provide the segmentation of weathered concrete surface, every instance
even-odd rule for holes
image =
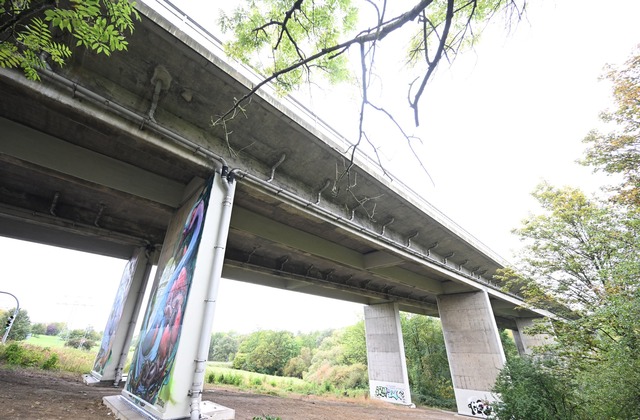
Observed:
[[[514,340],[516,344],[519,354],[524,355],[530,355],[536,347],[547,345],[552,343],[552,339],[550,336],[543,334],[533,334],[527,332],[527,328],[532,327],[536,319],[537,318],[516,318],[517,330],[513,331]]]
[[[364,310],[365,318],[365,329],[370,393],[371,397],[398,404],[411,405],[411,399],[401,326],[398,308],[397,304],[390,303],[366,306]]]
[[[223,273],[223,277],[366,304],[396,302],[400,310],[437,316],[436,295],[487,289],[499,325],[514,328],[516,316],[538,317],[542,311],[516,311],[522,302],[491,283],[492,275],[505,263],[494,253],[402,184],[401,180],[386,176],[369,158],[357,153],[352,171],[358,185],[347,185],[349,177],[336,177],[336,169],[347,167],[349,142],[292,99],[275,97],[268,89],[256,96],[247,108],[247,116],[228,122],[229,137],[220,126],[211,127],[211,118],[223,112],[258,79],[245,68],[225,57],[217,40],[165,2],[149,0],[139,4],[142,17],[129,41],[128,52],[105,57],[77,51],[67,67],[42,74],[42,83],[27,81],[19,71],[0,70],[0,235],[128,259],[137,247],[161,247],[170,219],[197,181],[205,179],[224,165],[236,170],[238,183]],[[171,76],[170,86],[162,91],[152,118],[149,114],[154,90],[153,77],[160,67]]]
[[[506,361],[498,330],[489,298],[485,291],[474,292],[451,295],[443,295],[438,297],[438,304],[456,399],[459,414],[473,415],[471,403],[480,400],[492,401],[491,389],[500,370]]]

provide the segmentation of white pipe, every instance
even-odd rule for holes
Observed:
[[[214,251],[209,278],[209,286],[205,303],[200,339],[195,362],[196,364],[193,379],[192,387],[190,391],[191,401],[191,409],[190,416],[191,420],[196,420],[200,419],[201,412],[200,408],[206,365],[210,343],[210,339],[218,288],[222,271],[226,246],[230,224],[235,188],[235,184],[233,174],[227,174],[227,167],[223,167],[220,177],[220,181],[226,193],[221,203],[222,207],[218,224],[217,237],[214,246]],[[217,204],[210,201],[209,206]]]
[[[291,192],[287,191],[243,170],[235,169],[230,172],[236,175],[239,180],[247,180],[259,189],[270,192],[286,199],[291,203],[303,209],[313,211],[322,218],[329,221],[346,226],[348,229],[366,236],[370,239],[381,244],[390,245],[406,253],[423,260],[427,260],[432,264],[450,270],[451,267],[431,256],[429,251],[435,247],[431,247],[426,254],[410,248],[406,245],[400,243],[395,240],[384,235],[373,231],[366,227],[360,225],[351,219],[337,214],[328,209],[318,205],[319,200],[314,203],[303,198]],[[472,280],[477,283],[479,281],[485,286],[519,299],[523,298],[510,292],[505,292],[499,287],[490,283],[485,278],[477,278],[459,270],[456,270],[458,275]]]
[[[148,127],[160,134],[188,148],[193,149],[193,153],[218,161],[224,166],[227,166],[226,161],[220,156],[204,148],[200,145],[162,126],[147,116],[142,116],[137,113],[90,90],[50,70],[42,69],[39,73],[53,81],[72,90],[74,96],[82,96],[103,108],[110,109],[118,115],[130,121],[136,122],[141,127]]]

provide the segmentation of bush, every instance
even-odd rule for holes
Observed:
[[[332,388],[340,389],[361,389],[368,388],[368,372],[366,366],[358,363],[351,365],[339,365],[333,366],[328,363],[325,363],[316,370],[305,377],[305,380],[313,382],[326,388],[326,384],[331,385],[331,389],[324,389],[329,392]]]
[[[5,346],[2,352],[0,352],[0,360],[4,361],[9,364],[24,367],[34,367],[49,370],[58,369],[59,359],[58,354],[52,353],[50,349],[46,349],[25,345],[20,345],[17,343],[12,343]]]
[[[535,419],[540,420],[562,419],[567,420],[581,418],[576,414],[577,405],[573,402],[575,397],[572,392],[571,384],[561,378],[541,362],[528,357],[517,357],[509,359],[497,378],[493,391],[501,395],[501,402],[495,403],[494,412],[497,417],[502,419],[521,420]]]

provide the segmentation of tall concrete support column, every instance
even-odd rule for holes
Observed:
[[[217,174],[193,195],[188,193],[181,208],[176,211],[169,225],[158,264],[158,268],[140,330],[138,344],[135,350],[124,389],[120,395],[105,397],[103,400],[119,419],[160,419],[164,420],[189,418],[195,420],[203,418],[234,419],[234,411],[202,399],[206,362],[215,307],[229,228],[235,183],[226,177],[226,167],[222,174]]]
[[[553,341],[548,335],[542,334],[528,334],[526,331],[527,328],[533,326],[535,318],[516,318],[517,331],[513,332],[514,339],[517,348],[520,355],[528,355],[533,354],[533,348],[549,344]]]
[[[122,371],[129,349],[151,269],[151,263],[148,252],[145,248],[138,248],[125,267],[116,295],[113,306],[105,327],[100,349],[96,357],[91,374],[84,377],[86,383],[91,384],[102,382],[113,382],[116,386],[122,378]]]
[[[411,399],[401,326],[398,306],[394,303],[366,306],[364,309],[369,381],[371,397],[397,404],[411,405]]]
[[[488,294],[484,291],[448,295],[442,295],[438,297],[438,308],[442,325],[458,411],[459,414],[484,418],[489,412],[491,403],[497,398],[490,392],[494,385],[496,378],[506,361],[498,330],[489,299]]]

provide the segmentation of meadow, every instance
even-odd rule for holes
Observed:
[[[97,353],[97,348],[89,351],[64,346],[64,340],[54,336],[39,335],[33,336],[22,342],[12,342],[0,346],[0,363],[4,363],[17,366],[79,374],[89,373],[92,369],[95,357]],[[207,383],[271,395],[301,394],[306,395],[331,395],[356,398],[365,398],[369,390],[355,389],[338,389],[328,382],[320,384],[297,378],[262,374],[231,368],[231,363],[223,362],[208,362],[205,378]]]

